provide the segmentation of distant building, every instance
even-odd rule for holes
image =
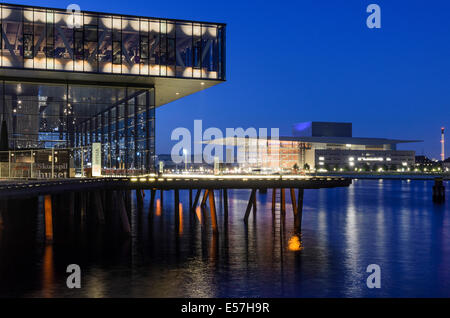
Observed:
[[[352,123],[318,122],[306,122],[293,125],[293,136],[280,137],[277,139],[258,139],[258,148],[256,158],[252,163],[247,161],[240,166],[244,168],[273,170],[308,169],[328,170],[341,169],[349,170],[370,169],[377,169],[392,170],[413,168],[415,161],[415,151],[403,150],[397,150],[397,144],[402,143],[421,142],[417,140],[401,140],[381,138],[369,138],[353,137]],[[248,149],[251,138],[240,138],[236,137],[221,139],[213,142],[225,145],[238,145],[244,143]]]
[[[447,158],[447,159],[443,161],[443,167],[442,167],[444,171],[450,171],[450,157]]]

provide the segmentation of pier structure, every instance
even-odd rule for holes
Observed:
[[[164,203],[164,192],[173,191],[175,212],[174,217],[176,227],[180,226],[179,222],[182,211],[180,207],[180,191],[189,191],[189,213],[194,213],[200,207],[205,219],[210,218],[212,231],[215,235],[219,233],[216,193],[222,193],[222,199],[224,218],[227,223],[229,210],[228,199],[228,190],[233,189],[250,189],[250,194],[246,210],[242,214],[245,226],[250,218],[250,212],[253,211],[253,218],[256,217],[257,206],[256,191],[263,189],[272,189],[272,213],[275,213],[277,197],[275,193],[280,192],[280,212],[283,217],[286,212],[286,191],[290,195],[293,209],[294,223],[294,231],[300,235],[302,221],[303,199],[305,189],[313,189],[347,187],[351,184],[351,179],[335,177],[273,176],[255,176],[251,175],[235,176],[199,175],[195,176],[181,175],[163,175],[159,176],[110,178],[68,179],[52,180],[18,181],[0,182],[0,208],[3,219],[3,226],[8,226],[5,217],[15,217],[31,205],[36,205],[40,197],[44,207],[44,224],[46,240],[51,243],[58,229],[57,223],[71,224],[76,223],[83,225],[87,219],[92,220],[95,225],[101,227],[108,223],[115,222],[119,224],[123,235],[131,235],[131,194],[135,193],[138,213],[142,213],[145,191],[150,195],[148,211],[148,218],[154,218],[156,197],[158,190],[160,194],[159,205]],[[209,209],[209,217],[206,215]]]

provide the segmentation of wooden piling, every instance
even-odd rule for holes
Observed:
[[[205,207],[208,196],[209,192],[208,194],[209,190],[207,189],[205,189],[204,195],[201,203],[201,207]]]
[[[138,212],[141,212],[143,207],[143,201],[144,203],[142,191],[141,189],[136,189],[136,200],[137,204]]]
[[[195,211],[197,207],[200,195],[201,195],[201,189],[198,189],[193,203],[192,208],[191,206],[192,211]]]
[[[151,189],[150,191],[150,195],[149,212],[149,217],[153,217],[154,211],[155,198],[156,194],[156,189]]]
[[[70,222],[72,223],[74,218],[75,212],[75,194],[74,192],[70,192],[68,196],[69,206],[69,210]]]
[[[276,215],[275,214],[276,206],[276,190],[278,189],[274,188],[272,190],[272,216]]]
[[[193,195],[191,187],[189,190],[189,209],[191,213],[192,211],[192,205]]]
[[[255,203],[255,199],[254,198],[256,195],[256,189],[252,189],[251,193],[247,207],[244,219],[244,221],[247,225],[248,221],[249,215],[252,208]]]
[[[125,199],[124,197],[125,195],[123,191],[119,191],[117,196],[118,202],[119,214],[121,221],[122,227],[125,234],[130,235],[131,233],[131,229],[128,216],[127,210],[125,204]]]
[[[294,230],[297,234],[301,234],[302,220],[303,201],[304,197],[304,189],[300,188],[302,189],[298,189],[298,197],[296,207],[296,209],[294,209]]]
[[[283,188],[281,188],[281,195],[280,202],[281,200],[280,204],[281,208],[279,209],[282,211],[280,211],[282,215],[285,215],[286,210],[285,201],[285,189]]]
[[[175,189],[174,192],[174,197],[175,211],[178,217],[179,211],[179,189]]]
[[[209,199],[211,218],[211,222],[214,235],[218,233],[218,228],[216,210],[214,194],[214,190],[212,189],[208,191],[209,195]]]
[[[257,206],[256,190],[255,189],[255,194],[253,196],[253,216],[254,220],[256,220],[256,216]]]
[[[296,211],[297,209],[296,202],[295,193],[295,189],[291,188],[290,189],[290,193],[292,205],[293,211]]]
[[[226,223],[228,220],[228,193],[226,188],[224,188],[223,191],[223,197],[224,213],[224,217]]]
[[[104,211],[101,198],[101,195],[99,191],[97,191],[93,193],[93,199],[96,212],[97,216],[98,223],[101,225],[104,225],[105,223],[105,218]]]

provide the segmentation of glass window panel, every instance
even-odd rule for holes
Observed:
[[[46,57],[45,53],[46,41],[46,23],[45,25],[46,18],[46,14],[44,10],[35,10],[34,15],[34,68],[42,69],[46,69]]]
[[[140,55],[139,46],[140,46],[139,39],[139,35],[140,23],[139,19],[123,19],[124,29],[123,27],[122,34],[123,49],[122,56],[123,54],[122,64],[122,73],[139,74]]]
[[[22,22],[22,9],[13,7],[11,6],[3,5],[2,10],[2,27],[3,31],[2,42],[2,67],[23,67],[23,49]]]
[[[98,31],[99,35],[98,43],[98,53],[99,71],[107,73],[112,72],[112,17],[108,16],[99,16],[99,27]]]
[[[65,13],[59,12],[55,12],[55,47],[54,51],[55,65],[55,69],[61,70],[74,71],[74,54],[73,31],[74,29],[70,27],[70,23],[73,19],[73,15]]]
[[[203,30],[202,39],[202,57],[201,61],[202,69],[202,77],[213,78],[217,78],[217,67],[218,63],[217,62],[218,58],[217,41],[217,26],[202,26],[202,32]]]
[[[160,25],[159,21],[153,20],[151,21],[150,22],[150,31],[149,35],[150,53],[149,59],[150,69],[150,75],[160,75],[159,63],[160,57],[159,59],[160,51]]]
[[[192,23],[177,23],[176,30],[176,63],[177,67],[176,72],[176,76],[183,77],[192,77],[192,63],[193,59],[192,36],[193,32],[192,27]]]

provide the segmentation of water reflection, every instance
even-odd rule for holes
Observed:
[[[423,181],[358,181],[348,189],[305,190],[302,229],[301,235],[294,232],[292,204],[287,200],[285,214],[280,213],[280,204],[276,203],[276,214],[271,212],[271,194],[257,193],[258,207],[256,214],[251,213],[248,226],[244,226],[243,219],[250,192],[245,190],[229,191],[229,218],[225,218],[221,193],[215,192],[218,230],[215,235],[212,229],[209,205],[190,211],[187,191],[180,191],[179,215],[174,210],[174,195],[169,191],[155,201],[154,214],[149,206],[150,195],[144,196],[144,204],[139,210],[133,193],[131,214],[132,234],[130,238],[120,235],[120,222],[107,214],[107,225],[101,228],[91,224],[90,209],[82,230],[77,222],[70,223],[70,230],[61,240],[62,231],[55,231],[54,244],[44,244],[47,231],[43,221],[49,204],[44,200],[39,202],[39,209],[26,227],[0,230],[0,296],[51,297],[237,297],[248,296],[260,297],[421,296],[450,296],[450,277],[446,270],[450,264],[450,227],[449,204],[434,205],[427,189],[433,185]],[[373,263],[382,267],[384,289],[375,291],[365,287],[366,266]],[[65,284],[67,276],[66,267],[70,264],[79,264],[82,269],[82,289],[69,291]],[[4,225],[16,218],[27,219],[25,214],[8,213]],[[53,220],[56,224],[62,221],[59,217]],[[29,232],[33,235],[22,237]]]

